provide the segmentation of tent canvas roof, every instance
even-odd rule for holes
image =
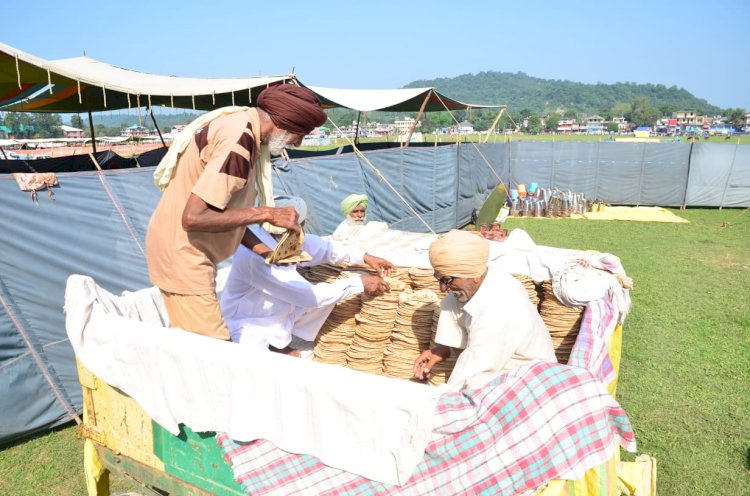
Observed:
[[[342,89],[305,85],[319,96],[324,108],[343,107],[365,112],[374,111],[418,111],[427,97],[424,111],[465,110],[469,108],[500,108],[499,106],[477,105],[460,102],[449,98],[439,93],[433,88],[381,89]]]
[[[0,110],[27,112],[76,112],[117,110],[126,108],[162,106],[202,110],[207,110],[230,105],[252,105],[261,91],[269,85],[285,82],[299,82],[295,75],[237,78],[188,78],[150,74],[117,67],[85,56],[50,61],[25,53],[0,42]],[[472,108],[501,108],[497,106],[467,104],[445,97],[432,88],[388,89],[337,89],[305,85],[318,94],[325,108],[344,107],[364,112],[377,110],[386,111],[417,111],[425,104],[424,111],[461,110]]]
[[[0,109],[8,111],[41,112],[72,112],[116,110],[125,108],[162,105],[172,107],[206,110],[229,105],[248,105],[255,101],[259,93],[269,85],[297,79],[292,75],[217,79],[203,78],[187,78],[151,74],[125,69],[101,62],[86,56],[50,61],[25,53],[0,42]]]

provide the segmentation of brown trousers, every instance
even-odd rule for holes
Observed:
[[[162,296],[170,319],[171,327],[180,328],[192,332],[224,340],[230,340],[230,334],[227,326],[221,314],[219,303],[215,294],[193,295],[183,295],[161,291]]]

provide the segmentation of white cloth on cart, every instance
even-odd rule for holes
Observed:
[[[152,288],[118,297],[97,286],[92,278],[73,274],[68,280],[65,297],[66,329],[75,353],[84,366],[102,380],[131,396],[149,416],[170,432],[177,435],[181,422],[195,431],[220,431],[239,441],[266,439],[287,452],[313,455],[327,465],[390,484],[403,484],[420,461],[431,436],[434,410],[441,389],[278,354],[258,352],[250,348],[173,328],[163,327],[165,311],[160,311],[161,319],[138,308],[153,300]],[[137,319],[150,314],[150,323]]]

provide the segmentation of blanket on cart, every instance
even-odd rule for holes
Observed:
[[[248,494],[324,495],[505,494],[527,494],[554,479],[578,479],[588,469],[607,461],[619,446],[635,452],[635,438],[627,415],[595,376],[582,368],[559,364],[533,363],[501,375],[481,389],[444,393],[439,399],[435,414],[434,435],[412,477],[402,486],[381,483],[326,466],[313,456],[287,453],[262,440],[246,443],[235,442],[225,434],[217,434],[217,441],[233,469],[235,478]]]

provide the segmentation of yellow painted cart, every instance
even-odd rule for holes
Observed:
[[[177,495],[239,495],[243,493],[214,438],[214,433],[196,433],[183,426],[178,436],[173,435],[151,420],[139,405],[127,395],[103,382],[78,362],[79,379],[83,388],[84,408],[81,434],[85,439],[84,460],[85,474],[89,496],[105,496],[109,494],[109,471],[121,473],[138,481],[147,487]],[[608,462],[587,471],[582,479],[572,481],[554,480],[537,492],[536,496],[612,495],[629,494],[641,496],[655,496],[655,466],[649,457],[636,462],[621,463],[618,451]],[[610,353],[615,370],[619,369],[622,327],[618,326],[611,340]],[[615,395],[616,381],[608,387],[610,393]]]

